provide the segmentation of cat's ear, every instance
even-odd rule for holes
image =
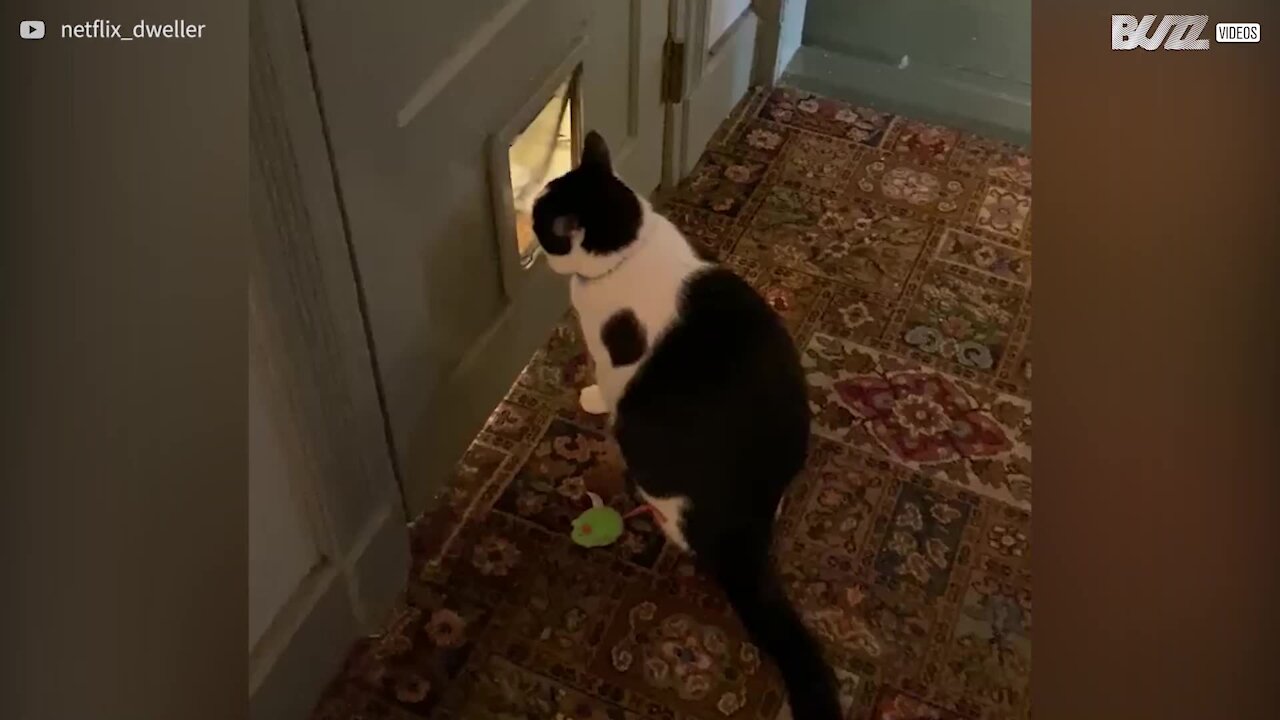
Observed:
[[[612,174],[611,160],[608,147],[603,137],[597,132],[593,130],[585,135],[581,161],[581,167],[594,169]]]

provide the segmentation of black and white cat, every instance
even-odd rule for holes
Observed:
[[[810,420],[804,377],[793,341],[777,315],[746,282],[693,249],[677,228],[614,175],[606,142],[595,131],[586,136],[580,166],[548,184],[533,207],[534,231],[553,271],[570,276],[572,300],[596,368],[596,384],[581,391],[580,403],[587,412],[608,415],[627,467],[629,485],[651,507],[669,540],[692,553],[700,567],[718,582],[755,642],[774,659],[785,679],[794,720],[838,720],[840,712],[834,675],[785,593],[770,555],[774,519],[786,487],[803,466],[808,448]]]

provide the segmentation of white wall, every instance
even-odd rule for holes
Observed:
[[[758,37],[755,65],[753,69],[753,82],[766,85],[776,83],[783,74],[796,55],[802,44],[807,6],[807,0],[756,0],[755,7],[761,19],[761,31]]]
[[[782,0],[782,7],[780,21],[778,60],[777,74],[780,75],[790,63],[801,46],[804,21],[806,12],[807,0]]]
[[[713,45],[718,40],[734,21],[738,19],[750,4],[750,0],[710,0],[710,12],[707,41],[709,46]]]
[[[248,476],[249,568],[249,649],[254,646],[305,576],[321,559],[309,530],[303,509],[294,496],[291,485],[293,471],[285,443],[286,438],[270,405],[271,399],[256,363],[251,361],[249,371]]]

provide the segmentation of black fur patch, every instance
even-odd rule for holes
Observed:
[[[655,341],[648,358],[629,383],[617,406],[613,429],[630,476],[642,491],[657,497],[683,496],[691,502],[682,519],[682,530],[702,571],[716,580],[756,644],[775,661],[782,674],[794,717],[809,720],[837,720],[841,716],[834,674],[824,659],[821,648],[789,601],[770,558],[773,523],[779,499],[806,462],[810,421],[806,380],[794,342],[778,316],[746,282],[725,268],[702,271],[685,284],[678,319]]]
[[[631,308],[615,312],[601,327],[601,338],[609,353],[611,362],[615,368],[633,364],[640,360],[647,348],[647,338],[645,329]]]
[[[810,414],[805,377],[794,342],[777,314],[751,286],[727,268],[715,268],[698,273],[684,285],[678,319],[656,341],[617,405],[615,434],[628,464],[647,493],[660,497],[688,495],[696,508],[718,508],[702,522],[757,520],[767,532],[784,489],[805,464],[809,435]]]
[[[583,232],[582,249],[590,254],[605,255],[618,251],[635,240],[642,222],[643,210],[634,192],[612,173],[608,150],[602,137],[593,131],[586,137],[582,161],[579,166],[551,182],[533,208],[533,228],[540,244],[549,254],[566,255],[571,248],[565,236],[553,232],[556,218],[570,218]]]

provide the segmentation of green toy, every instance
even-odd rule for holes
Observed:
[[[572,521],[572,540],[578,545],[590,548],[610,545],[622,535],[624,528],[624,517],[616,510],[605,505],[601,497],[595,493],[587,492],[593,506],[582,513]]]
[[[642,505],[624,516],[616,510],[607,506],[598,494],[587,492],[592,506],[573,520],[571,538],[578,545],[590,548],[606,546],[615,542],[623,535],[625,519],[644,513],[650,513],[659,518],[656,508],[648,505]]]

